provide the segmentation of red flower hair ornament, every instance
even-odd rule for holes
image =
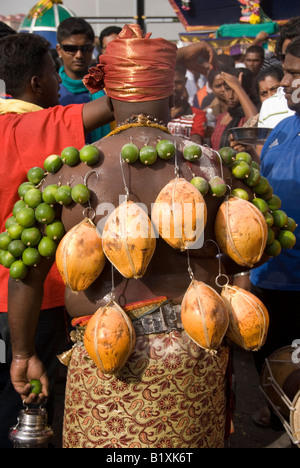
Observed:
[[[104,87],[104,65],[100,64],[97,64],[96,67],[92,67],[89,69],[89,73],[83,77],[83,83],[90,93],[93,94],[103,89]]]

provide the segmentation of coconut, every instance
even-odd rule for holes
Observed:
[[[220,249],[239,265],[247,267],[251,267],[260,260],[264,252],[268,236],[268,229],[266,219],[260,210],[251,203],[246,200],[236,197],[230,197],[220,205],[215,221],[215,236]]]
[[[152,208],[152,221],[161,237],[172,247],[183,251],[190,248],[200,248],[204,242],[202,237],[206,223],[207,215],[207,210],[205,201],[199,190],[192,184],[187,181],[183,178],[175,178],[168,183],[161,191],[158,195]]]
[[[229,324],[229,316],[223,300],[219,294],[211,287],[203,282],[199,281],[193,280],[186,292],[183,298],[181,309],[181,315],[183,327],[190,338],[202,348],[211,352],[217,350],[221,345]]]
[[[58,246],[56,253],[56,264],[64,283],[71,291],[76,292],[85,290],[93,283],[103,270],[105,263],[105,256],[103,252],[101,238],[97,232],[95,225],[90,219],[87,218],[75,226],[63,237]]]
[[[135,344],[136,337],[134,328],[130,319],[120,306],[112,301],[105,306],[98,309],[88,322],[84,336],[84,344],[88,354],[95,364],[103,373],[112,374],[116,374],[123,368],[133,351]]]
[[[144,274],[154,253],[156,245],[155,233],[151,222],[148,216],[140,206],[131,201],[126,201],[113,211],[105,223],[102,235],[103,249],[106,256],[109,260],[122,275],[127,278],[141,278]]]
[[[259,350],[265,342],[267,335],[269,324],[269,315],[267,310],[263,303],[253,294],[237,286],[225,285],[221,293],[229,314],[229,326],[226,335],[231,341],[246,350],[253,351]]]

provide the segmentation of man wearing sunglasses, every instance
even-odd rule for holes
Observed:
[[[94,42],[95,36],[91,25],[82,18],[70,17],[60,23],[57,32],[57,51],[62,63],[59,73],[62,80],[60,87],[60,96],[59,103],[64,106],[75,103],[80,104],[90,102],[92,99],[91,95],[82,82],[82,78],[87,74],[93,60]],[[91,143],[101,138],[110,132],[110,125],[105,125],[86,136],[86,142]],[[100,97],[104,95],[104,91],[100,91],[93,99]]]

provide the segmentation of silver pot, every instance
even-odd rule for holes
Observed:
[[[9,438],[13,443],[15,448],[46,448],[54,435],[52,428],[47,425],[47,412],[45,408],[29,408],[27,407],[21,411],[17,419],[18,423],[9,430]]]

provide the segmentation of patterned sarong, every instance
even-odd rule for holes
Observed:
[[[226,395],[227,385],[226,372],[228,363],[229,351],[227,347],[220,348],[217,354],[210,354],[200,348],[182,331],[173,330],[169,333],[138,336],[134,351],[126,365],[117,376],[105,375],[91,361],[82,343],[77,343],[73,350],[68,370],[66,389],[63,443],[64,448],[223,448],[226,418]]]

